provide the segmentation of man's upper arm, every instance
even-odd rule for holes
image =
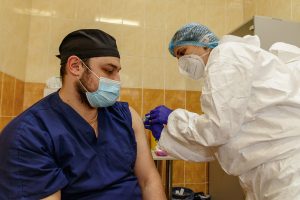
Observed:
[[[137,143],[137,157],[135,167],[135,173],[139,180],[140,184],[144,184],[142,183],[147,180],[153,173],[157,174],[157,171],[152,158],[151,152],[149,146],[147,142],[147,138],[145,134],[143,124],[141,119],[134,109],[130,108],[130,109],[132,116],[133,128],[134,130]]]
[[[166,196],[165,196],[162,184],[161,178],[158,172],[155,167],[149,147],[147,143],[146,136],[144,132],[144,127],[141,119],[134,109],[130,108],[131,113],[132,117],[132,126],[134,130],[137,143],[137,157],[134,170],[141,188],[143,197],[144,200],[166,200]]]
[[[61,191],[60,190],[55,193],[45,198],[41,199],[42,200],[61,200]]]

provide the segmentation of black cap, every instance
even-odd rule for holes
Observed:
[[[121,58],[120,57],[117,46],[116,41],[112,36],[98,29],[82,29],[70,33],[63,39],[59,47],[59,52],[60,54],[56,56],[61,59],[61,64],[66,63],[68,58],[73,55],[75,55],[82,59],[94,57],[102,57],[109,56]]]

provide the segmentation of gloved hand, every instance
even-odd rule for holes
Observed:
[[[157,124],[155,123],[163,124],[167,125],[168,117],[173,110],[170,109],[165,106],[161,105],[150,111],[149,113],[145,115],[150,124]]]
[[[159,140],[161,135],[161,133],[164,127],[164,125],[160,124],[156,123],[158,124],[151,124],[150,126],[149,121],[145,120],[147,121],[144,121],[144,124],[145,128],[151,131],[153,136],[156,140]]]

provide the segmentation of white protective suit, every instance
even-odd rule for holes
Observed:
[[[163,130],[158,146],[167,151],[171,155],[185,160],[196,161],[209,161],[216,158],[224,170],[229,174],[239,176],[241,184],[246,194],[247,200],[280,200],[278,199],[300,200],[300,78],[287,67],[283,61],[271,53],[260,48],[259,38],[255,36],[250,36],[243,38],[232,36],[224,36],[217,47],[212,50],[205,69],[204,84],[202,89],[201,102],[202,109],[205,114],[199,115],[183,109],[176,109],[169,115],[168,124]]]
[[[298,73],[297,77],[300,77],[300,48],[297,47],[293,45],[281,42],[276,42],[278,43],[274,43],[270,48],[269,51],[275,55],[285,63],[290,69],[294,73]]]

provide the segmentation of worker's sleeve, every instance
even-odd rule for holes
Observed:
[[[54,154],[53,141],[45,130],[41,130],[38,126],[40,125],[32,123],[31,125],[25,125],[22,127],[11,127],[6,129],[2,134],[0,142],[1,146],[0,149],[1,153],[0,170],[0,194],[0,199],[40,199],[48,196],[56,192],[66,186],[68,183],[67,179],[63,171],[58,165]]]
[[[199,115],[183,109],[177,109],[170,114],[168,119],[167,130],[162,133],[160,144],[163,149],[169,143],[168,139],[173,138],[172,142],[176,140],[178,142],[174,142],[174,146],[178,144],[184,145],[188,148],[194,148],[195,143],[199,144],[199,148],[217,146],[224,144],[238,133],[244,120],[251,91],[251,86],[253,75],[253,64],[249,57],[244,57],[238,56],[236,59],[234,53],[230,48],[226,50],[226,54],[222,55],[219,51],[215,51],[211,59],[206,73],[208,73],[202,92],[201,101],[202,105],[202,109],[205,114]],[[171,148],[167,148],[168,152],[176,154]]]
[[[168,133],[168,129],[165,127],[162,132],[158,145],[159,149],[162,149],[168,152],[169,155],[182,160],[197,162],[208,162],[214,160],[213,152],[208,148],[203,146],[198,143],[194,141],[181,141],[179,140],[171,134]]]

